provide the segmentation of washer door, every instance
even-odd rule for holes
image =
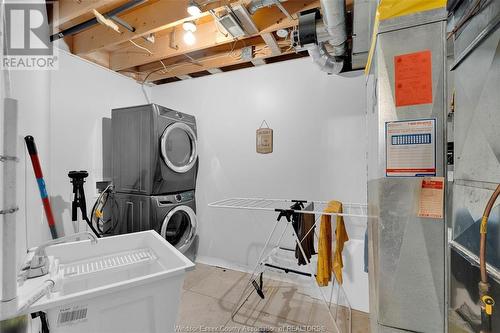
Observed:
[[[169,212],[163,221],[161,228],[161,236],[167,240],[171,244],[176,247],[179,251],[184,252],[190,247],[195,237],[197,226],[197,222],[195,212],[189,206],[177,206]]]
[[[164,131],[160,139],[161,145],[161,154],[164,161],[170,169],[178,173],[184,173],[190,170],[195,165],[197,157],[197,143],[196,136],[191,127],[184,123],[177,122],[168,126]]]

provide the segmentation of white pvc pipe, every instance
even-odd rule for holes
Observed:
[[[17,137],[17,101],[10,98],[4,98],[4,138],[3,136],[4,147],[2,153],[6,158],[3,163],[3,201],[1,210],[4,210],[2,217],[3,222],[2,229],[2,302],[8,302],[14,300],[17,296],[16,251],[16,212],[17,208],[16,201],[16,161],[11,159],[15,157],[17,153],[17,147],[16,143]]]

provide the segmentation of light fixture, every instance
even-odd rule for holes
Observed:
[[[191,21],[186,21],[188,22],[184,22],[182,26],[184,31],[196,32],[196,26],[195,22]]]
[[[192,16],[197,16],[201,14],[201,10],[199,6],[197,5],[195,1],[191,0],[188,5],[187,10],[188,13]]]
[[[288,36],[288,30],[286,29],[279,29],[277,32],[278,37],[283,38],[289,37]]]
[[[196,42],[196,38],[194,34],[195,31],[197,30],[196,25],[194,21],[185,21],[182,26],[184,31],[184,35],[183,38],[184,42],[188,45],[192,45]]]
[[[186,31],[184,34],[183,38],[184,42],[188,45],[192,45],[196,42],[196,38],[192,31]]]

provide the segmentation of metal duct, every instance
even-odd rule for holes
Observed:
[[[271,6],[276,5],[281,2],[283,2],[286,0],[252,0],[247,7],[247,9],[251,15],[255,14],[255,12],[262,8]]]
[[[343,67],[343,60],[330,54],[330,52],[328,51],[326,43],[321,43],[315,46],[308,49],[308,52],[312,59],[314,63],[316,63],[322,71],[332,74],[339,74]]]
[[[308,48],[308,53],[321,70],[331,74],[339,74],[343,67],[343,61],[342,57],[345,53],[345,42],[347,38],[345,22],[345,7],[344,0],[321,0],[320,2],[322,10],[323,21],[324,25],[322,29],[325,29],[330,37],[327,43],[332,46],[331,53],[326,44],[322,42]]]
[[[325,27],[331,38],[329,42],[334,48],[335,55],[343,55],[345,51],[345,42],[347,38],[346,30],[345,17],[345,7],[344,0],[321,0],[320,3],[321,4],[323,20]]]

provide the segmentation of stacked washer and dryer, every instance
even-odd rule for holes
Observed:
[[[197,249],[195,191],[198,166],[196,128],[195,117],[154,104],[140,106],[112,109],[112,162],[114,191],[112,212],[113,234],[120,234],[153,229],[188,257],[194,259]]]

